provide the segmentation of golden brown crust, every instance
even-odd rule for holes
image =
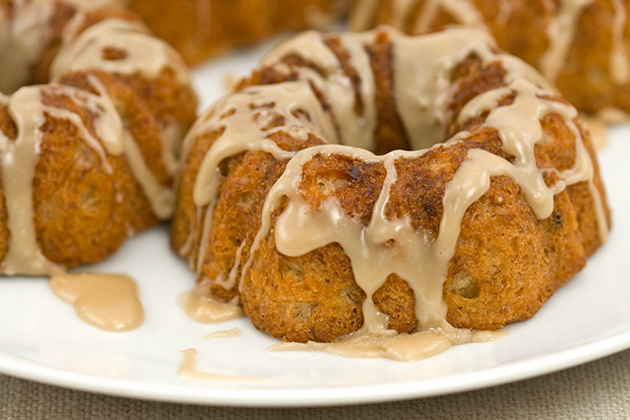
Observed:
[[[571,213],[562,213],[562,207],[558,207],[546,223],[539,223],[526,201],[518,185],[508,177],[494,177],[489,191],[478,201],[469,207],[463,219],[455,256],[451,261],[444,291],[444,297],[449,309],[447,319],[453,326],[480,329],[494,329],[511,322],[528,319],[533,316],[554,291],[563,283],[553,268],[556,263],[570,262],[570,266],[565,267],[572,276],[584,267],[586,259],[582,248],[575,245],[578,238],[577,227]],[[565,192],[555,199],[567,201]],[[563,228],[564,232],[554,236],[554,230]]]
[[[10,233],[7,226],[7,221],[8,219],[1,175],[0,173],[0,261],[4,260],[5,256],[7,252]],[[17,136],[17,129],[8,112],[7,108],[4,104],[0,104],[0,131],[11,140],[15,140]]]
[[[0,103],[0,129],[4,135],[13,140],[15,140],[17,136],[17,128],[14,122],[10,116],[6,105]]]
[[[107,174],[98,154],[81,140],[76,127],[67,121],[49,117],[42,127],[43,135],[40,156],[33,182],[33,197],[37,238],[43,253],[49,260],[69,267],[100,260],[117,249],[128,235],[128,229],[139,231],[157,223],[149,204],[123,157],[107,157],[114,171],[113,175]],[[117,196],[125,199],[119,204]]]
[[[361,306],[366,294],[355,284],[349,260],[339,245],[331,244],[296,258],[286,257],[277,251],[273,237],[273,228],[269,235],[262,241],[258,252],[261,258],[256,258],[243,281],[243,308],[256,328],[274,337],[287,341],[330,341],[358,329],[364,323]],[[273,267],[271,275],[268,270]]]
[[[133,92],[140,97],[150,113],[154,115],[157,121],[165,125],[178,121],[182,128],[182,136],[191,127],[196,118],[197,98],[195,92],[188,86],[183,85],[178,81],[176,76],[171,68],[166,68],[155,79],[150,81],[145,78],[136,75],[132,76],[119,76],[119,79],[126,83]]]
[[[147,99],[140,96],[141,92],[124,79],[96,70],[86,72],[70,72],[65,74],[60,78],[59,82],[66,85],[99,94],[88,79],[95,76],[105,89],[108,95],[116,105],[116,109],[123,120],[124,128],[130,132],[141,151],[151,171],[161,184],[169,185],[171,181],[161,157],[163,152],[162,144],[159,140],[159,136],[157,116],[154,107]],[[153,85],[149,82],[144,81],[144,83]],[[137,75],[134,79],[140,78]]]
[[[199,279],[202,288],[206,289],[204,283],[212,283],[210,289],[213,294],[228,300],[235,296],[237,292],[234,288],[225,289],[214,281],[218,278],[227,280],[240,247],[240,266],[234,274],[240,277],[240,270],[249,257],[249,250],[254,239],[254,234],[260,227],[260,219],[251,215],[261,215],[265,196],[284,170],[286,162],[278,162],[263,151],[253,154],[247,154],[232,160],[224,168],[225,181],[222,185],[221,194],[214,211],[214,222],[211,229]],[[290,141],[290,137],[281,132],[270,137],[283,149],[296,151],[304,148],[322,144],[321,140],[313,137],[305,142],[298,143]]]

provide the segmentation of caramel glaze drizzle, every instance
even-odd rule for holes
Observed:
[[[548,218],[554,209],[553,197],[569,185],[587,181],[596,206],[600,239],[605,242],[608,226],[601,198],[593,183],[593,165],[574,120],[578,113],[572,106],[546,98],[557,96],[552,86],[530,66],[513,57],[497,53],[495,42],[484,31],[461,27],[422,37],[408,37],[392,31],[389,35],[394,47],[395,90],[396,108],[416,151],[396,151],[380,156],[360,148],[331,144],[290,152],[282,150],[268,138],[270,133],[254,114],[260,108],[240,105],[263,101],[274,106],[265,107],[262,115],[270,117],[278,113],[286,117],[286,125],[272,130],[282,130],[299,140],[307,131],[331,143],[349,143],[356,146],[361,139],[367,147],[373,144],[372,116],[374,89],[373,78],[361,79],[365,115],[353,114],[355,95],[336,96],[331,112],[339,126],[337,133],[309,86],[314,85],[327,94],[349,91],[351,83],[341,70],[341,65],[318,34],[310,32],[283,43],[262,61],[282,71],[284,65],[279,59],[293,53],[324,71],[327,77],[307,69],[301,70],[300,81],[251,87],[224,98],[203,115],[184,141],[187,150],[198,135],[221,128],[225,129],[205,156],[194,185],[194,201],[198,209],[209,207],[204,217],[201,247],[196,259],[203,260],[218,186],[218,165],[223,159],[244,151],[264,150],[279,159],[289,159],[284,173],[274,185],[265,200],[260,228],[252,243],[248,261],[244,262],[241,277],[249,270],[261,240],[270,233],[272,212],[283,202],[286,207],[275,223],[275,242],[279,251],[289,256],[298,256],[334,242],[339,243],[350,260],[356,282],[368,294],[363,304],[364,323],[362,328],[345,341],[326,345],[327,351],[362,357],[388,357],[400,360],[414,360],[434,354],[458,343],[490,339],[490,335],[453,328],[445,320],[447,307],[441,296],[449,260],[453,256],[462,218],[467,208],[489,189],[491,176],[507,175],[519,184],[538,219]],[[453,85],[449,77],[453,68],[472,53],[487,64],[498,61],[506,71],[505,86],[479,95],[467,103],[458,115],[458,123],[486,113],[485,125],[497,129],[506,153],[514,157],[512,162],[480,149],[472,149],[447,186],[443,200],[444,210],[437,239],[431,240],[413,228],[408,218],[388,219],[385,214],[390,188],[397,179],[395,162],[400,159],[415,159],[441,140],[445,130],[447,106]],[[303,165],[316,156],[340,155],[383,165],[388,173],[367,227],[345,214],[334,199],[328,199],[318,208],[311,208],[299,192]],[[576,159],[574,167],[559,174],[562,180],[548,187],[534,157],[534,147],[544,137],[540,119],[551,113],[559,115],[575,137]],[[406,279],[414,292],[419,332],[402,339],[387,328],[387,321],[374,305],[372,295],[393,272]],[[342,42],[352,54],[366,55],[364,46],[375,38],[375,32],[342,36]],[[499,107],[498,100],[507,94],[515,94],[513,103]],[[445,142],[446,147],[466,137],[468,133],[461,132]],[[319,344],[298,345],[302,349],[322,349]],[[308,117],[300,119],[292,113],[297,107]],[[233,278],[223,286],[234,287],[239,279]],[[358,63],[367,57],[353,57]]]

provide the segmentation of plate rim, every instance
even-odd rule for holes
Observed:
[[[250,390],[245,389],[234,391],[238,388],[212,386],[207,380],[204,387],[186,387],[102,377],[39,365],[34,362],[0,351],[0,373],[49,385],[85,392],[97,393],[112,396],[148,400],[159,402],[238,407],[316,407],[388,402],[433,397],[470,391],[516,382],[571,368],[609,356],[630,348],[630,327],[625,330],[591,342],[515,362],[497,365],[487,369],[439,378],[422,379],[415,381],[328,388],[283,389],[280,396],[277,389]],[[344,392],[334,393],[333,389],[343,389]]]

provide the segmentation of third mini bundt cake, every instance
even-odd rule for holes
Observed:
[[[471,29],[455,29],[420,37],[408,37],[385,27],[361,34],[322,34],[309,31],[277,46],[238,91],[219,100],[200,117],[187,136],[171,242],[197,272],[197,289],[226,301],[240,303],[257,328],[285,341],[332,341],[358,330],[377,335],[388,329],[403,333],[435,328],[493,329],[533,316],[554,291],[583,268],[587,258],[606,240],[610,216],[589,132],[571,105],[535,70],[517,58],[501,53],[487,33]]]
[[[189,64],[196,64],[211,56],[215,56],[237,46],[249,45],[263,40],[283,31],[298,30],[313,28],[322,30],[331,26],[340,18],[347,6],[346,0],[211,0],[125,0],[127,6],[142,17],[155,34],[163,38],[180,51]]]
[[[538,68],[549,80],[557,85],[564,97],[582,112],[593,114],[599,113],[604,117],[614,119],[622,118],[618,110],[630,115],[630,19],[630,2],[626,0],[359,0],[355,2],[350,26],[357,30],[363,30],[385,23],[410,34],[421,34],[439,30],[454,24],[466,25],[490,31],[496,39],[500,48],[523,59]]]

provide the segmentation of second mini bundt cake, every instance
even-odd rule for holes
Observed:
[[[581,111],[590,114],[599,114],[610,119],[618,119],[624,117],[618,111],[624,111],[626,120],[630,111],[630,31],[630,3],[626,0],[376,0],[357,0],[354,8],[350,25],[356,30],[365,30],[380,24],[388,24],[407,33],[417,35],[439,30],[454,24],[471,26],[486,30],[493,34],[500,48],[523,59],[537,68],[552,82],[556,84],[565,98]]]
[[[0,197],[0,271],[4,274],[50,274],[78,264],[98,261],[116,250],[126,237],[172,216],[174,202],[172,187],[181,139],[195,119],[196,97],[191,87],[188,71],[179,55],[163,41],[152,36],[141,22],[129,12],[105,1],[34,0],[23,2],[2,0],[0,4],[0,29],[2,33],[0,88],[11,96],[0,95]]]
[[[589,132],[573,108],[534,69],[517,58],[501,53],[488,34],[472,29],[455,29],[420,37],[407,37],[385,27],[372,32],[342,35],[307,32],[283,43],[267,55],[261,68],[234,93],[213,104],[197,121],[184,141],[184,157],[171,242],[197,272],[197,289],[223,300],[241,304],[257,328],[285,341],[332,341],[356,331],[377,335],[392,330],[402,333],[449,327],[490,330],[533,316],[554,291],[583,268],[587,258],[606,240],[610,217]]]

